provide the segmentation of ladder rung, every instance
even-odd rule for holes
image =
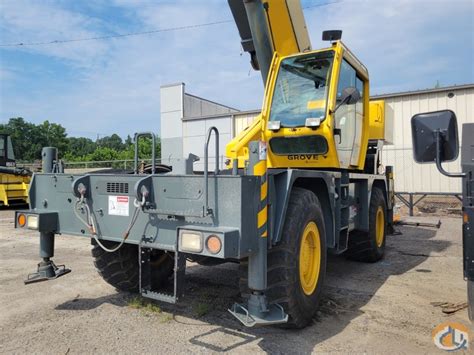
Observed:
[[[185,256],[181,253],[175,251],[174,256],[174,262],[173,293],[160,292],[160,290],[153,289],[151,283],[152,276],[151,274],[153,271],[150,264],[151,249],[158,249],[163,250],[160,248],[153,248],[152,245],[155,246],[160,244],[145,243],[139,243],[139,256],[140,254],[139,262],[140,292],[142,296],[156,300],[174,304],[184,295],[184,285],[186,261]],[[177,251],[177,245],[173,246]]]
[[[174,304],[177,302],[177,298],[173,295],[172,294],[168,294],[146,290],[142,290],[141,294],[144,297],[150,298],[156,300]]]

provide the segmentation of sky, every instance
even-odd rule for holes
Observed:
[[[63,125],[70,136],[100,137],[116,133],[124,137],[137,131],[159,131],[160,102],[159,97],[160,86],[184,81],[187,92],[242,110],[257,109],[262,105],[263,89],[260,73],[251,70],[248,53],[242,53],[239,36],[226,0],[29,0],[0,0],[0,123],[6,123],[10,117],[24,117],[27,121],[38,123],[48,120]],[[432,88],[438,83],[442,86],[474,83],[474,0],[301,0],[306,21],[314,50],[328,45],[321,41],[322,30],[343,29],[342,40],[369,70],[371,94],[378,94]],[[89,38],[180,27],[227,20],[231,21],[202,27],[118,38],[37,45],[9,46],[10,44],[48,42],[57,40]]]

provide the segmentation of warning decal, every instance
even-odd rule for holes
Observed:
[[[108,214],[110,215],[125,216],[129,216],[129,197],[127,196],[109,196],[108,210]]]

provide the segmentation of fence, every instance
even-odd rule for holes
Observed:
[[[65,169],[86,169],[113,168],[117,169],[132,170],[134,167],[134,159],[128,160],[118,160],[96,161],[73,162],[63,161]],[[41,162],[37,162],[33,163],[19,163],[16,165],[28,168],[33,171],[39,171],[41,168]],[[139,162],[151,163],[151,159],[140,159]],[[159,164],[162,162],[158,158],[155,163]]]
[[[73,162],[63,161],[64,167],[66,171],[82,170],[82,171],[98,169],[110,168],[128,170],[134,170],[134,162],[133,158],[128,160],[113,160],[95,161]],[[16,165],[28,168],[33,171],[41,171],[41,162],[36,162],[34,163],[19,163]],[[156,159],[154,163],[159,164],[172,165],[178,161],[183,160],[183,159],[170,158],[166,159]],[[194,169],[197,171],[203,171],[204,162],[202,157],[200,157],[200,161],[194,163]],[[220,155],[219,160],[220,168],[223,169],[225,164],[225,157]],[[214,166],[215,162],[215,157],[209,156],[209,166]],[[150,159],[140,159],[138,163],[150,164],[152,160]]]

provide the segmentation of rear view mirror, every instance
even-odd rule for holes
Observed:
[[[418,114],[412,117],[411,121],[413,148],[414,158],[417,163],[436,163],[438,170],[443,174],[447,176],[458,177],[462,175],[445,172],[441,165],[442,162],[448,162],[456,160],[458,156],[459,150],[457,123],[456,117],[453,111],[447,110]]]
[[[456,160],[458,156],[458,140],[457,121],[454,112],[448,110],[417,114],[411,118],[411,122],[413,145],[414,158],[417,163],[435,163],[437,155],[437,137],[441,138],[440,151],[440,162],[447,162]]]
[[[348,87],[343,90],[341,98],[341,101],[349,105],[357,103],[360,99],[361,95],[358,89],[354,87]]]

